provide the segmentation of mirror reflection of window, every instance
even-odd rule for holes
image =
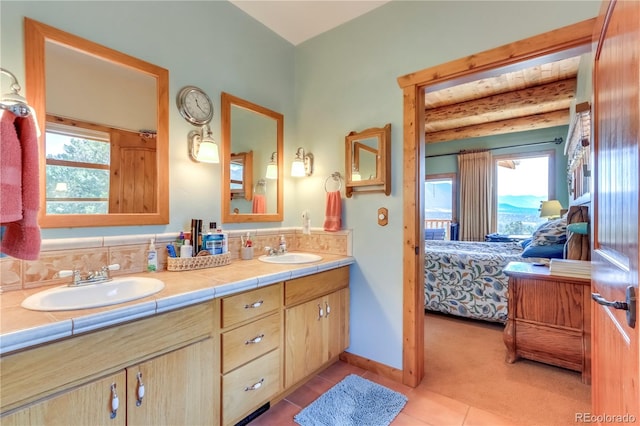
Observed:
[[[230,187],[232,191],[243,190],[243,182],[244,166],[242,160],[232,160],[230,166]]]
[[[47,214],[103,214],[108,212],[110,180],[110,135],[105,132],[48,123],[46,129],[46,206]]]

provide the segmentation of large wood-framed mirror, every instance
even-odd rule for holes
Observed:
[[[367,129],[360,132],[352,131],[345,138],[346,197],[351,197],[354,192],[383,192],[389,196],[391,185],[390,158],[391,124],[387,124],[383,127],[376,127]]]
[[[25,17],[25,83],[27,100],[35,110],[41,132],[39,140],[40,153],[40,198],[39,225],[44,228],[169,224],[168,117],[168,70],[31,19]]]
[[[267,222],[283,221],[283,147],[284,119],[282,114],[224,92],[221,96],[222,146],[221,152],[222,180],[222,223]],[[252,176],[251,183],[246,178],[242,196],[234,196],[234,189],[238,188],[237,178],[232,180],[232,169],[237,170],[239,155],[244,157],[244,165],[252,168],[243,172]],[[266,170],[274,152],[276,153],[277,179],[266,178]],[[247,153],[251,153],[251,161],[247,161]]]

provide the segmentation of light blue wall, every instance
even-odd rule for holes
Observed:
[[[215,113],[211,126],[214,139],[221,141],[220,114],[220,95],[223,91],[282,113],[285,118],[285,147],[293,154],[295,147],[287,146],[287,141],[295,140],[294,77],[294,46],[289,43],[227,1],[2,1],[0,5],[1,24],[1,63],[24,83],[23,22],[25,16],[169,69],[170,187],[170,224],[165,226],[49,229],[43,231],[43,238],[171,232],[189,228],[191,217],[221,223],[220,188],[221,170],[219,165],[192,162],[188,156],[187,133],[194,128],[180,116],[175,103],[176,94],[185,85],[195,85],[205,90],[214,103]],[[293,204],[293,197],[286,197],[285,210]]]
[[[344,172],[344,137],[351,131],[392,123],[392,194],[388,197],[381,194],[356,195],[344,201],[344,225],[354,231],[353,251],[358,263],[352,268],[351,339],[350,352],[396,368],[402,368],[402,284],[403,208],[402,188],[403,168],[402,129],[403,97],[396,80],[399,76],[591,18],[597,15],[600,2],[478,1],[402,1],[396,0],[346,24],[299,45],[296,50],[296,125],[301,144],[315,154],[317,167],[317,175],[298,183],[296,206],[299,211],[310,209],[315,227],[322,217],[324,197],[321,190],[324,179],[335,170]],[[389,209],[389,225],[382,227],[377,225],[377,210],[381,206]]]
[[[310,178],[285,180],[285,226],[302,226],[301,211],[309,209],[313,227],[322,227],[325,201],[324,180],[335,170],[344,174],[344,137],[351,131],[392,123],[392,194],[388,197],[378,194],[357,195],[343,202],[343,226],[354,230],[353,251],[358,263],[352,268],[351,327],[350,352],[396,368],[402,368],[402,170],[402,95],[396,77],[596,16],[600,2],[476,1],[394,1],[295,48],[227,2],[216,1],[178,2],[26,2],[1,1],[1,63],[24,81],[22,21],[24,15],[170,69],[170,124],[171,224],[162,226],[44,230],[44,238],[172,231],[186,227],[192,217],[216,221],[220,215],[220,166],[192,163],[187,156],[186,135],[191,128],[180,116],[175,106],[175,95],[181,87],[191,84],[202,87],[214,100],[216,111],[212,128],[215,139],[220,139],[219,104],[222,90],[285,114],[285,158],[288,165],[298,145],[316,156],[316,173]],[[379,228],[376,217],[379,206],[389,208],[389,225]]]

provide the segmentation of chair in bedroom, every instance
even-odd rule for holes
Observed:
[[[445,229],[443,228],[433,228],[431,229],[425,229],[425,240],[444,240],[445,238]]]

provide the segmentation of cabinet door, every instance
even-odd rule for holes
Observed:
[[[324,323],[325,299],[321,297],[297,306],[285,310],[286,349],[285,362],[285,387],[291,386],[320,367],[327,358],[326,350],[324,346],[323,327]]]
[[[1,418],[2,426],[25,425],[77,426],[96,425],[125,426],[126,417],[125,400],[126,396],[125,381],[125,372],[123,371],[108,377],[94,381],[40,402]],[[111,420],[112,390],[112,385],[115,385],[115,391],[119,399],[119,407],[114,418]]]
[[[348,312],[349,304],[349,293],[348,289],[344,289],[328,295],[324,298],[325,302],[325,315],[323,335],[323,339],[325,347],[326,355],[324,362],[336,357],[348,347],[349,337],[349,332],[348,328],[349,318]]]
[[[214,403],[214,347],[212,337],[131,367],[127,368],[127,426],[144,425],[214,425],[219,414]],[[144,397],[138,402],[138,394],[140,379],[144,385]]]

